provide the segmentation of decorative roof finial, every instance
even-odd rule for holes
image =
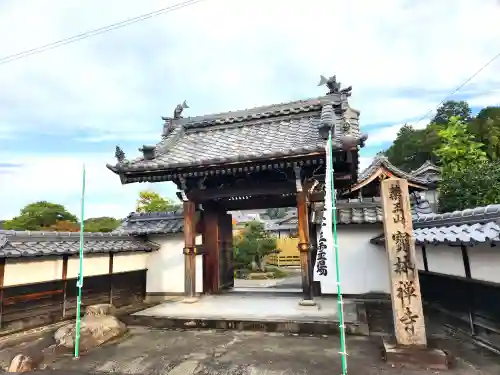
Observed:
[[[352,86],[346,87],[348,88],[341,89],[341,83],[337,81],[336,76],[336,75],[333,76],[327,79],[327,78],[322,75],[320,75],[320,81],[318,85],[318,86],[322,86],[325,85],[328,87],[329,91],[326,95],[337,94],[346,94],[347,97],[351,96],[352,90]]]
[[[189,108],[189,107],[187,104],[186,100],[184,100],[183,103],[177,105],[174,111],[173,119],[178,119],[182,118],[182,113],[184,109]]]
[[[125,154],[123,150],[117,145],[116,147],[115,154],[115,158],[116,158],[118,163],[123,163],[125,160]]]

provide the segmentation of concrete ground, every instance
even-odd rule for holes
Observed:
[[[338,337],[315,337],[289,336],[256,332],[216,331],[173,331],[153,330],[145,328],[132,328],[130,336],[117,344],[106,346],[82,356],[77,362],[69,357],[59,359],[50,366],[56,371],[47,371],[46,374],[94,374],[98,373],[123,374],[216,375],[293,375],[306,374],[329,375],[341,374]],[[390,367],[381,361],[379,347],[371,338],[352,336],[347,338],[347,345],[349,374],[376,375],[417,375],[437,374],[437,371],[404,369]],[[446,373],[452,375],[498,375],[500,371],[500,360],[473,347],[468,347],[461,343],[454,343],[462,347],[464,357],[457,358],[454,368]],[[443,339],[441,345],[446,346],[448,341]]]
[[[338,307],[336,298],[316,298],[317,306],[311,307],[303,307],[299,305],[302,295],[284,295],[278,292],[271,294],[273,295],[251,292],[247,293],[229,293],[221,295],[203,296],[197,303],[187,304],[181,301],[175,302],[170,301],[133,314],[133,316],[184,319],[210,319],[258,321],[260,322],[271,321],[322,322],[333,322],[338,321]],[[351,323],[358,321],[357,305],[347,301],[344,306],[344,320]]]
[[[286,269],[290,276],[280,279],[258,280],[235,279],[234,288],[262,288],[285,289],[296,289],[301,290],[302,288],[301,273],[300,269],[295,268],[293,269]]]

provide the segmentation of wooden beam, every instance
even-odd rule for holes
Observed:
[[[296,206],[296,200],[295,195],[284,197],[271,197],[273,196],[236,200],[226,200],[218,202],[218,206],[228,211],[243,210],[260,209],[273,208],[288,207],[292,207]]]
[[[236,188],[212,188],[196,190],[191,190],[187,195],[189,199],[198,202],[202,202],[219,199],[242,196],[248,196],[277,195],[291,193],[295,193],[295,187],[293,183],[289,182],[280,182],[278,183],[270,183],[263,186],[247,186]]]

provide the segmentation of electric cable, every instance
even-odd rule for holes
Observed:
[[[94,36],[102,34],[111,31],[164,14],[190,6],[206,0],[188,0],[158,10],[134,17],[102,27],[84,32],[73,36],[49,43],[45,45],[0,58],[0,65],[9,63],[29,56],[50,50]]]

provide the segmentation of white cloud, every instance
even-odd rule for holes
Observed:
[[[373,157],[359,157],[359,171],[362,171],[368,167],[373,160]]]
[[[318,0],[307,2],[297,0],[281,1],[208,0],[196,5],[60,48],[0,66],[0,154],[3,142],[21,128],[32,141],[35,134],[78,134],[78,138],[94,144],[115,139],[149,143],[160,138],[162,123],[159,116],[170,115],[177,103],[187,98],[190,107],[185,114],[192,115],[244,108],[323,94],[325,89],[316,87],[319,74],[335,74],[346,85],[353,85],[352,105],[361,110],[361,126],[378,123],[396,124],[379,129],[367,127],[369,134],[368,146],[376,146],[393,139],[402,123],[424,115],[498,52],[500,8],[496,0],[424,0],[344,1]],[[43,1],[27,0],[1,2],[0,35],[0,52],[5,56],[173,4],[179,0],[108,0],[86,0],[84,9],[64,0]],[[25,163],[24,168],[0,176],[0,192],[7,202],[0,209],[0,218],[13,215],[27,201],[54,198],[78,213],[80,153],[44,156],[33,149],[29,155],[0,155],[3,159]],[[114,150],[98,155],[99,150],[86,162],[89,169],[89,215],[113,214],[119,216],[133,209],[135,196],[141,185],[120,186],[119,179],[104,168],[104,161]],[[464,88],[473,106],[500,104],[500,59],[493,63]]]
[[[172,183],[153,184],[137,184],[121,185],[119,177],[107,169],[105,165],[106,155],[97,154],[81,155],[4,155],[0,154],[0,160],[4,163],[20,164],[19,168],[9,168],[0,174],[0,196],[6,197],[0,208],[0,219],[10,218],[18,214],[20,209],[27,204],[35,201],[44,200],[62,204],[75,215],[80,216],[80,205],[82,182],[82,169],[85,162],[86,174],[85,217],[110,216],[123,217],[134,210],[139,191],[147,189],[157,191],[171,198],[175,197],[175,188]]]
[[[177,102],[185,98],[195,100],[189,113],[233,109],[317,94],[324,90],[315,87],[318,75],[337,73],[340,80],[354,86],[353,104],[362,110],[364,122],[391,122],[425,113],[442,98],[443,93],[449,93],[492,57],[499,47],[500,29],[496,25],[500,8],[494,0],[471,2],[467,0],[423,1],[386,0],[381,3],[367,0],[339,1],[318,0],[313,2],[289,1],[284,8],[282,2],[254,1],[208,0],[181,10],[48,52],[1,66],[0,73],[0,95],[9,97],[12,102],[22,103],[40,118],[73,129],[81,128],[124,134],[139,129],[160,131],[161,126],[156,120],[160,115],[169,113]],[[62,0],[42,4],[35,0],[11,3],[0,15],[0,34],[17,36],[2,39],[2,54],[12,53],[165,6],[176,1],[109,1],[105,7],[97,0],[86,1],[86,11],[70,6]],[[476,78],[477,94],[483,95],[500,83],[500,61],[497,61]],[[394,97],[402,89],[437,91],[441,94],[433,98],[421,92],[411,99]],[[152,97],[147,85],[164,94],[164,98]],[[170,80],[162,82],[155,75],[162,71],[168,74]],[[148,123],[136,123],[138,116],[149,118]],[[15,121],[15,113],[6,116]],[[203,103],[210,98],[210,108]]]

